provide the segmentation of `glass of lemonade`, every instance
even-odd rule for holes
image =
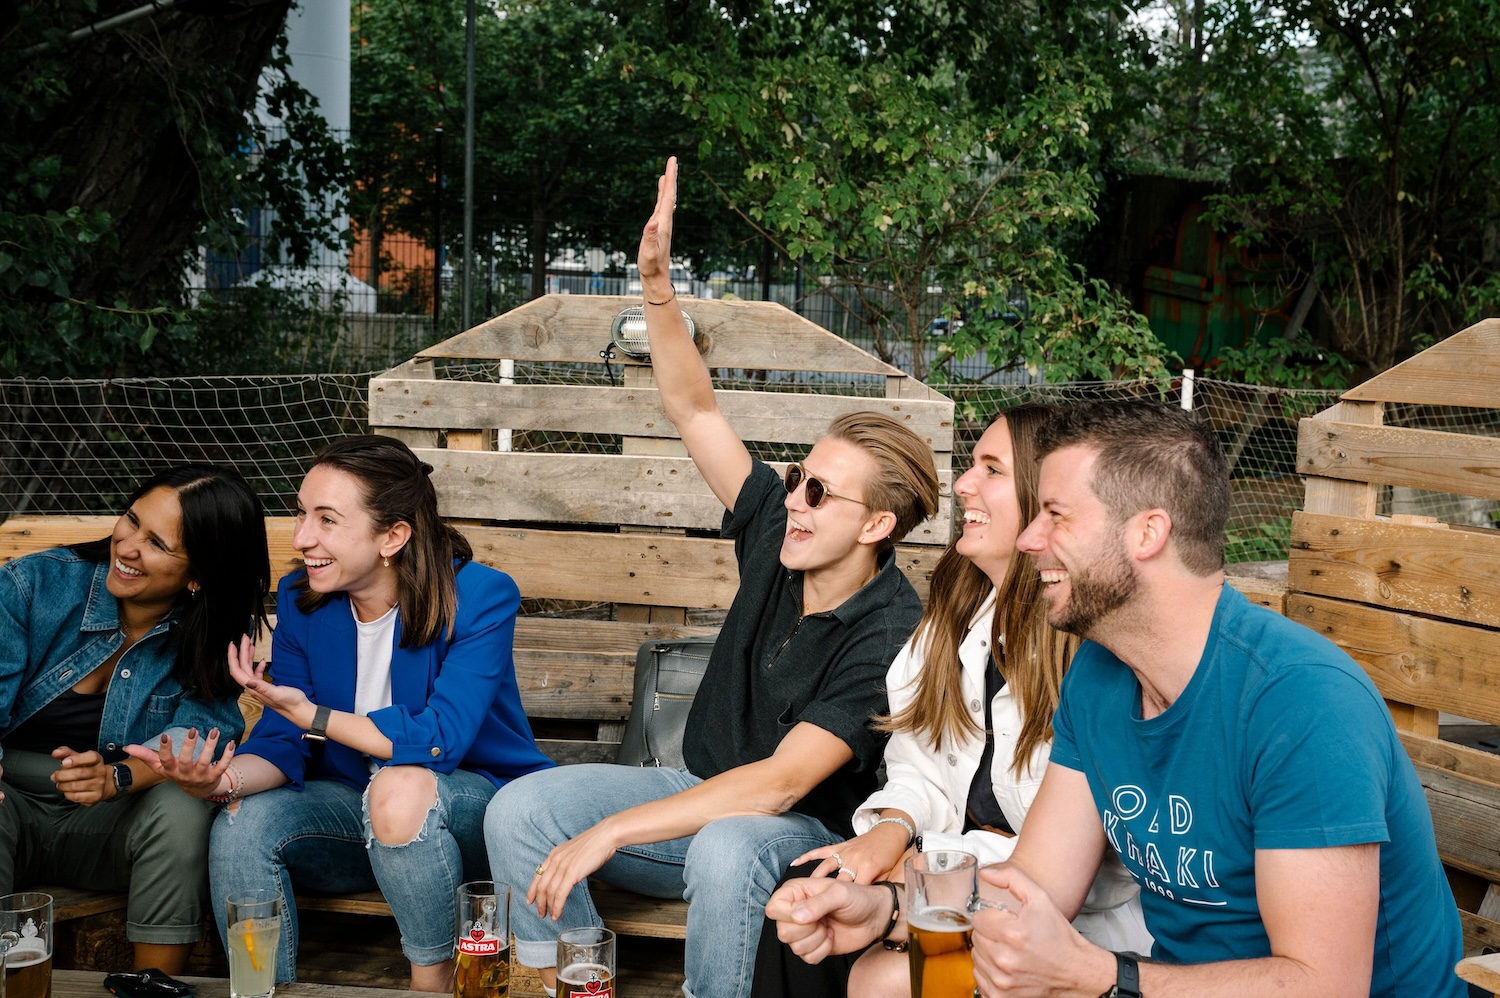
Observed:
[[[283,901],[281,892],[274,889],[260,889],[230,895],[227,900],[227,947],[230,972],[230,998],[271,998],[275,991],[276,961],[281,932]]]
[[[910,971],[913,998],[970,998],[977,994],[971,952],[972,941],[971,902],[977,893],[977,858],[970,853],[954,850],[936,850],[913,855],[905,864]]]
[[[0,989],[0,995],[12,998],[51,998],[53,944],[52,931],[52,896],[39,892],[21,892],[0,897],[0,947],[5,948],[3,985]]]
[[[616,937],[614,932],[606,928],[589,926],[565,930],[558,936],[557,971],[557,998],[616,998]]]
[[[453,998],[508,998],[510,942],[509,915],[510,889],[506,884],[489,881],[477,881],[462,884],[457,891],[457,950]]]

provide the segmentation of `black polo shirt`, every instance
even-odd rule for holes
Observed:
[[[833,611],[802,617],[802,572],[785,569],[778,560],[787,520],[784,484],[768,466],[756,460],[731,512],[725,515],[722,534],[734,540],[740,575],[739,588],[713,651],[686,726],[683,749],[688,770],[703,779],[769,757],[790,728],[804,720],[836,735],[850,745],[854,758],[792,807],[795,811],[817,818],[832,831],[849,837],[853,811],[874,789],[886,738],[870,729],[871,717],[889,710],[883,684],[889,664],[913,632],[923,611],[917,594],[897,566],[893,552],[884,553],[874,579]]]

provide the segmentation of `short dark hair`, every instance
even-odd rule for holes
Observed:
[[[270,590],[270,567],[264,512],[259,499],[241,475],[230,468],[195,464],[171,467],[142,482],[126,501],[125,508],[159,487],[173,490],[181,508],[181,535],[191,577],[199,586],[195,596],[184,590],[176,602],[182,613],[175,632],[179,648],[173,674],[189,696],[198,699],[228,699],[240,691],[228,672],[226,648],[247,634],[256,639],[267,622],[265,603]],[[79,556],[96,563],[109,559],[111,537],[73,546]]]
[[[472,559],[472,548],[464,536],[439,516],[435,489],[430,478],[432,467],[419,459],[404,442],[384,435],[347,436],[326,446],[315,458],[312,467],[329,466],[359,479],[363,505],[372,518],[377,532],[387,530],[402,521],[411,527],[410,540],[391,558],[397,569],[397,595],[402,621],[401,647],[428,645],[443,631],[451,635],[456,617],[457,598],[455,561],[465,563]],[[330,596],[309,589],[304,576],[297,584],[302,590],[296,604],[305,613],[322,606]]]
[[[1090,487],[1119,522],[1145,509],[1160,508],[1168,512],[1179,557],[1187,569],[1204,576],[1224,567],[1224,531],[1232,499],[1227,463],[1214,433],[1192,413],[1167,404],[1137,401],[1079,403],[1060,412],[1041,429],[1038,444],[1041,458],[1064,447],[1082,445],[1099,451]]]

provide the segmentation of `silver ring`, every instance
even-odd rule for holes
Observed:
[[[830,854],[835,861],[838,868],[843,869],[844,865],[840,855],[836,850]]]
[[[834,879],[837,879],[839,875],[847,872],[851,877],[851,881],[857,881],[857,874],[853,869],[841,865],[836,870]]]

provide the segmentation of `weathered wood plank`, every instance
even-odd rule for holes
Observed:
[[[1322,597],[1293,594],[1287,600],[1287,617],[1305,625],[1333,640],[1365,668],[1384,697],[1400,703],[1446,712],[1491,724],[1500,723],[1500,633]]]
[[[683,310],[694,319],[705,363],[711,368],[858,373],[905,377],[904,373],[777,303],[681,298]],[[417,358],[508,359],[530,362],[603,363],[599,355],[600,344],[608,340],[611,321],[623,309],[640,303],[640,298],[619,296],[545,295],[418,353]]]
[[[434,466],[433,479],[440,496],[440,512],[446,517],[568,524],[624,525],[717,530],[722,523],[723,506],[709,489],[690,459],[648,456],[505,453],[421,449],[416,454]],[[906,544],[947,545],[952,520],[951,473],[939,475],[943,491],[937,515],[917,526],[904,540]],[[775,462],[772,467],[781,474],[785,464]]]
[[[474,547],[476,560],[509,573],[527,597],[726,609],[738,587],[738,574],[731,541],[661,535],[649,536],[518,528],[460,526]],[[38,517],[15,517],[0,524],[0,564],[15,557],[56,546],[92,540],[108,534],[117,518],[50,515]],[[931,572],[942,551],[929,545],[903,544],[896,547],[897,562],[925,601]],[[299,567],[289,540],[295,521],[287,516],[266,519],[272,558],[273,586],[281,576]]]
[[[295,982],[276,985],[276,994],[282,998],[411,998],[412,992],[398,989],[375,988]],[[102,983],[105,975],[101,972],[53,969],[51,998],[96,998],[105,991]],[[228,979],[185,976],[180,979],[191,985],[196,998],[230,998]]]
[[[1487,408],[1500,407],[1500,319],[1488,318],[1459,332],[1345,393],[1344,399]]]
[[[126,892],[101,892],[82,888],[42,885],[32,889],[51,895],[53,899],[53,920],[60,923],[114,911],[125,911],[128,899]]]
[[[590,893],[606,925],[622,935],[677,939],[686,939],[687,902],[678,899],[657,899],[614,888],[600,881],[591,880],[589,884]]]
[[[1479,529],[1445,529],[1297,512],[1294,516],[1288,570],[1291,587],[1298,591],[1500,628],[1500,531]]]
[[[452,381],[372,381],[370,391],[370,424],[376,433],[387,427],[447,429],[509,428],[676,439],[677,431],[663,411],[658,389],[646,387],[518,385]],[[952,451],[953,403],[943,399],[872,398],[842,395],[722,390],[715,394],[721,410],[741,438],[748,441],[812,444],[822,437],[832,419],[847,412],[872,411],[889,415],[913,431],[937,451]]]
[[[537,739],[537,744],[541,751],[559,765],[570,765],[584,763],[613,763],[617,757],[619,742],[554,739]]]
[[[1287,590],[1284,585],[1270,580],[1246,576],[1232,576],[1226,576],[1226,581],[1253,603],[1267,608],[1284,615]]]
[[[1366,483],[1403,486],[1482,498],[1500,498],[1500,438],[1397,427],[1379,427],[1305,419],[1299,424],[1298,471],[1302,474]]]
[[[0,524],[0,563],[40,550],[94,540],[109,535],[118,520],[116,516],[82,516],[58,514],[13,517]],[[296,520],[291,517],[267,517],[266,521],[272,576],[273,589],[282,576],[300,568],[300,558],[292,547],[291,540]]]
[[[1492,993],[1500,990],[1500,953],[1488,954],[1468,957],[1460,961],[1455,968],[1455,972],[1462,980]],[[1465,952],[1469,950],[1466,930],[1466,939]]]
[[[1500,828],[1500,786],[1466,777],[1425,763],[1413,762],[1418,778],[1424,789],[1432,815],[1439,853],[1445,864],[1480,875],[1491,881],[1500,880],[1500,856],[1496,849],[1495,829]]]
[[[1472,779],[1500,785],[1500,756],[1466,746],[1432,737],[1425,737],[1403,732],[1399,735],[1403,745],[1414,762],[1450,771]]]
[[[494,527],[461,527],[475,551],[475,559],[510,573],[527,597],[594,600],[606,602],[727,609],[738,587],[737,565],[730,540],[665,535],[636,535]],[[894,549],[899,565],[923,600],[927,598],[930,576],[943,549],[928,545],[900,544]]]
[[[1378,497],[1377,490],[1366,482],[1341,481],[1336,479],[1309,475],[1305,483],[1304,509],[1311,512],[1369,518],[1375,516]],[[1383,404],[1374,402],[1340,401],[1330,408],[1318,413],[1313,419],[1320,422],[1336,421],[1364,425],[1379,425],[1383,420]],[[1299,470],[1304,456],[1299,443],[1298,454]]]

